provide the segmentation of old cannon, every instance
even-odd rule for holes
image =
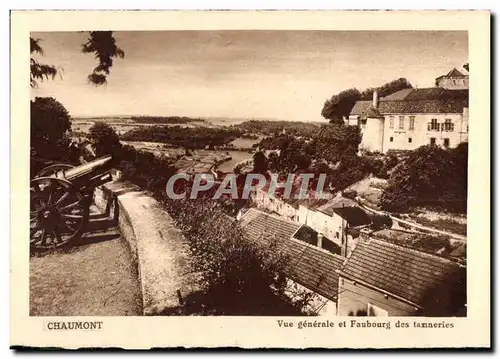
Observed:
[[[35,176],[30,182],[30,248],[35,249],[48,249],[61,247],[68,244],[74,239],[81,235],[89,218],[89,212],[95,187],[111,180],[112,176],[110,172],[111,156],[106,156],[75,167],[67,164],[57,164],[46,167]]]

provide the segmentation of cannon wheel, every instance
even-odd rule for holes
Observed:
[[[75,167],[75,166],[67,164],[55,164],[46,167],[36,174],[35,178],[46,177],[48,177],[56,174],[60,171],[70,169]]]
[[[65,246],[80,235],[89,217],[89,198],[83,193],[75,188],[69,181],[53,177],[41,177],[31,180],[30,185],[30,248],[35,249],[51,249]]]

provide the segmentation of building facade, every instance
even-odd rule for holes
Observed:
[[[451,77],[443,77],[435,80],[442,87],[417,89],[405,89],[380,99],[375,90],[372,101],[358,101],[354,106],[347,121],[347,125],[356,125],[360,126],[362,134],[361,148],[368,151],[385,153],[390,150],[413,150],[421,146],[432,144],[446,148],[455,147],[459,144],[468,141],[469,114],[468,107],[468,88],[462,89],[460,85],[455,87],[446,85]]]
[[[438,77],[435,82],[436,86],[442,88],[455,90],[460,89],[469,89],[469,79],[468,75],[462,73],[454,67],[448,74]]]

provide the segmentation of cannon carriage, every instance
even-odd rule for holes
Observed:
[[[82,234],[89,219],[89,213],[95,187],[112,180],[111,171],[111,156],[106,156],[76,167],[65,164],[57,164],[46,167],[35,176],[30,182],[30,249],[50,249],[65,246]]]

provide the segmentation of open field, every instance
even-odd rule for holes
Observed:
[[[130,119],[105,119],[98,118],[94,119],[72,119],[71,124],[71,130],[74,131],[88,133],[90,128],[95,124],[93,123],[101,121],[108,123],[119,135],[124,133],[135,128],[157,126],[159,123],[143,123],[135,122]],[[192,122],[179,124],[171,123],[160,125],[169,127],[173,126],[192,127],[190,128],[199,127],[215,127],[209,123],[204,122],[200,121],[201,122]]]
[[[234,146],[234,148],[243,149],[251,149],[253,145],[258,143],[265,137],[261,135],[258,135],[256,139],[246,138],[241,138],[243,137],[238,138],[231,142],[230,141],[230,145]]]

